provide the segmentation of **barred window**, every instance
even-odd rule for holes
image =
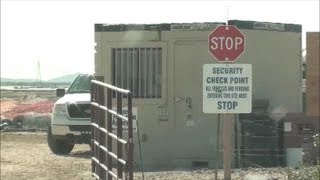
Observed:
[[[112,48],[112,82],[115,86],[126,89],[130,89],[133,93],[133,98],[161,98],[162,74],[162,48]]]

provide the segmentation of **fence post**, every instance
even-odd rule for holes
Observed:
[[[101,109],[99,109],[99,120],[98,118],[99,127],[105,128],[105,111]],[[106,143],[106,135],[103,131],[99,130],[98,131],[98,137],[99,145],[105,147]],[[105,103],[104,88],[101,86],[100,85],[98,89],[99,93],[98,102],[100,105],[104,105]],[[99,158],[99,163],[105,165],[106,165],[106,153],[103,149],[99,148],[99,154],[98,152]],[[106,173],[105,169],[102,168],[100,165],[99,176],[102,179],[106,179]]]
[[[117,92],[117,114],[122,114],[122,94],[121,92]],[[121,139],[122,139],[122,119],[118,117],[117,118],[117,137]],[[117,172],[118,178],[123,178],[122,169],[123,169],[122,165],[118,160],[117,165]],[[122,158],[122,145],[118,140],[117,145],[117,156],[118,158]]]
[[[128,164],[127,168],[129,175],[129,180],[133,180],[133,126],[132,109],[132,93],[129,93],[128,96],[128,141],[129,145],[128,152]]]
[[[95,127],[93,126],[91,126],[91,156],[94,157],[95,157],[94,148],[95,150],[94,144],[95,136],[94,138]],[[91,102],[95,102],[96,93],[95,90],[95,86],[97,86],[93,83],[91,83],[91,87],[90,92],[92,93],[90,93],[91,95],[90,100]],[[96,120],[95,113],[95,109],[96,109],[92,104],[91,107],[91,123],[95,123],[95,118]],[[91,160],[92,172],[95,173],[95,171],[96,165],[94,160],[92,158]]]
[[[108,88],[107,89],[107,107],[108,109],[112,109],[112,90]],[[112,115],[109,113],[107,113],[107,130],[108,132],[112,132]],[[112,157],[109,155],[107,155],[107,166],[108,170],[112,170]],[[112,139],[109,135],[107,138],[107,146],[108,151],[112,151]],[[108,172],[108,180],[111,180],[112,178],[112,177]]]

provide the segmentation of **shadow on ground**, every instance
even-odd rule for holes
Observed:
[[[91,157],[91,151],[76,151],[71,153],[67,156],[78,158],[90,159]]]

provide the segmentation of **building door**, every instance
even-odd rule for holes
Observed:
[[[175,119],[175,124],[177,128],[182,127],[190,127],[194,126],[195,120],[195,114],[198,108],[195,105],[196,101],[197,103],[199,94],[201,94],[200,90],[201,86],[199,81],[201,80],[200,75],[199,68],[196,61],[192,60],[195,58],[192,56],[190,56],[190,53],[185,53],[193,50],[192,45],[176,45],[175,48],[175,66],[174,64],[175,69],[174,74],[174,87]]]
[[[183,41],[175,46],[175,59],[174,57],[175,62],[174,67],[175,67],[174,76],[174,89],[175,95],[174,99],[175,103],[175,111],[176,127],[192,127],[197,120],[199,116],[203,114],[202,107],[202,68],[203,64],[207,63],[208,55],[206,44],[201,41],[197,42],[195,41]]]
[[[174,87],[175,127],[177,142],[181,142],[177,148],[180,150],[178,157],[180,157],[191,164],[199,162],[203,160],[204,164],[214,157],[212,153],[214,153],[216,124],[215,115],[203,113],[202,100],[203,96],[202,83],[202,70],[203,64],[207,64],[209,57],[206,42],[202,41],[181,41],[175,44],[174,51]]]

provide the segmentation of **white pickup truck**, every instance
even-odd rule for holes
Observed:
[[[74,81],[65,93],[65,89],[57,89],[56,92],[57,97],[62,97],[54,104],[52,117],[50,125],[48,129],[48,134],[47,139],[48,145],[51,151],[55,154],[69,154],[73,149],[75,144],[90,143],[90,135],[91,131],[90,124],[90,83],[93,78],[95,78],[91,75],[85,74],[80,74]]]

